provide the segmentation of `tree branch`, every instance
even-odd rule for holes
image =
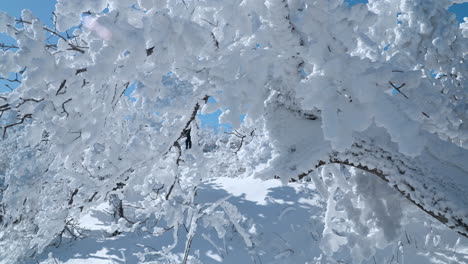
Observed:
[[[56,96],[60,95],[65,93],[67,91],[61,91],[65,88],[67,87],[65,85],[67,80],[63,80],[62,83],[61,83],[59,88],[56,93]]]
[[[87,68],[80,68],[82,69],[77,69],[75,75],[78,75],[79,74],[87,71]]]
[[[401,87],[402,88],[407,84],[405,83],[404,83],[398,87],[390,81],[389,80],[389,84],[397,91],[401,94],[407,99],[409,99],[409,97],[401,91]]]
[[[83,47],[72,43],[65,37],[59,33],[55,30],[51,29],[46,26],[43,26],[43,29],[48,32],[60,38],[66,42],[66,43],[71,47],[66,50],[71,50],[79,52],[83,54],[86,52],[83,50],[89,48],[87,47]],[[17,19],[16,22],[19,23],[28,24],[32,24],[32,22],[23,20],[24,19]],[[70,35],[69,37],[67,32],[67,37],[71,38]]]
[[[1,49],[5,51],[7,51],[11,49],[19,49],[19,47],[15,45],[11,45],[3,43],[0,43],[0,49]]]
[[[65,108],[65,104],[66,104],[71,101],[72,101],[72,98],[69,98],[69,99],[63,102],[61,106],[62,108],[62,112],[60,113],[65,113],[67,118],[69,116],[69,114]]]
[[[72,205],[74,201],[74,196],[78,193],[78,189],[75,189],[72,193],[70,198],[68,202],[68,205]]]
[[[18,77],[18,73],[15,73],[15,79],[3,78],[5,77],[0,77],[0,80],[9,81],[7,82],[16,83],[21,83],[21,82]]]
[[[417,165],[421,163],[418,160],[388,151],[366,141],[360,141],[354,144],[346,151],[341,153],[335,152],[329,155],[328,159],[320,160],[314,168],[304,173],[298,175],[298,180],[302,179],[321,166],[329,164],[339,164],[354,167],[374,175],[386,182],[403,196],[410,202],[432,217],[448,227],[456,231],[463,236],[468,238],[468,219],[456,215],[457,209],[437,198],[443,191],[436,189],[448,184],[446,183],[438,183],[436,178],[431,177],[427,174],[429,170],[423,170]],[[432,181],[430,186],[425,183],[421,184],[417,179],[424,179],[424,181]],[[377,158],[379,161],[379,169],[373,165]],[[457,191],[457,186],[449,187],[453,192]],[[290,179],[291,183],[297,181],[296,179]],[[440,161],[442,165],[446,165],[444,162]],[[430,199],[430,204],[427,203]]]
[[[173,144],[169,149],[164,155],[165,155],[174,147],[180,146],[178,143],[178,141],[184,137],[185,136],[185,132],[193,121],[195,120],[197,112],[198,112],[200,108],[200,104],[197,102],[194,107],[191,115],[189,119],[186,123],[186,124],[180,133],[178,138],[175,140]],[[205,103],[205,104],[207,103],[210,96],[209,95],[205,95],[202,99]]]
[[[33,102],[38,103],[43,101],[44,99],[45,98],[38,99],[30,98],[24,99],[20,97],[19,99],[23,101],[17,105],[16,108],[19,108],[20,107],[27,102]]]
[[[4,139],[6,135],[7,129],[11,127],[13,127],[17,125],[23,124],[25,120],[29,118],[30,119],[32,118],[32,114],[26,114],[22,116],[20,121],[15,123],[10,124],[4,127],[3,138]]]

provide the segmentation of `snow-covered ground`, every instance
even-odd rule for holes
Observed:
[[[337,262],[332,262],[322,255],[320,244],[324,223],[325,205],[312,184],[305,185],[293,184],[284,187],[278,180],[263,181],[251,178],[238,179],[228,178],[219,178],[202,185],[198,196],[199,202],[214,202],[227,196],[229,202],[237,206],[243,217],[242,226],[249,232],[255,245],[247,249],[240,234],[234,231],[227,235],[222,239],[218,239],[216,232],[200,228],[192,243],[189,263],[230,263],[234,264],[245,263],[353,263],[347,249],[334,256]],[[30,260],[27,264],[108,264],[139,263],[137,256],[146,250],[158,250],[171,244],[174,238],[167,232],[157,238],[145,232],[122,233],[116,236],[110,235],[113,219],[109,213],[108,205],[102,204],[81,218],[79,224],[83,238],[74,240],[64,239],[58,247],[49,247],[46,251]],[[399,242],[380,250],[365,263],[373,264],[408,263],[412,264],[439,263],[468,263],[468,240],[445,227],[402,199],[402,205],[409,208],[405,221],[404,231]],[[178,258],[182,262],[187,232],[183,228],[178,231],[178,236],[181,241],[168,258]],[[155,263],[174,263],[174,261],[164,261],[164,256],[155,256]]]

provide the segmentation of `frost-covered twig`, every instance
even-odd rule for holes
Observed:
[[[19,49],[19,47],[15,45],[11,45],[3,43],[0,43],[0,49],[1,49],[5,51],[7,51],[11,49]]]
[[[401,87],[402,88],[407,84],[405,83],[404,83],[401,85],[397,87],[393,82],[389,81],[389,83],[393,88],[394,89],[404,96],[406,99],[410,99],[409,98],[406,94],[401,91]]]
[[[51,29],[46,26],[43,26],[43,29],[65,41],[70,47],[68,50],[71,50],[76,51],[81,53],[85,53],[85,49],[89,48],[87,47],[85,47],[73,44],[69,40],[71,37],[68,36],[68,34],[67,32],[68,39],[59,33],[55,30]],[[32,24],[32,22],[23,20],[24,19],[17,19],[16,21],[17,23]]]
[[[235,132],[225,132],[225,134],[228,134],[233,135],[240,139],[240,142],[238,147],[234,152],[234,154],[238,155],[236,154],[239,152],[243,145],[244,141],[247,136],[248,135],[245,135],[236,130],[233,131]],[[254,129],[249,133],[252,138],[254,134],[256,129]]]
[[[431,182],[433,179],[427,175],[417,166],[419,162],[411,159],[400,154],[396,154],[364,141],[360,141],[359,143],[355,143],[350,149],[342,153],[338,152],[331,154],[328,160],[322,160],[317,163],[313,169],[299,175],[297,179],[302,179],[319,167],[329,164],[339,164],[354,167],[372,174],[389,183],[390,185],[410,202],[435,219],[464,236],[468,238],[468,220],[460,216],[447,204],[437,197],[440,195],[435,188],[436,186],[443,187],[443,184],[439,185]],[[418,183],[416,179],[424,179],[429,183]]]
[[[28,98],[24,99],[20,97],[21,102],[16,106],[16,108],[20,108],[21,106],[27,102],[33,102],[38,103],[43,101],[44,99],[45,98],[38,99],[32,98]]]
[[[75,73],[75,75],[78,75],[79,74],[87,71],[87,68],[80,68],[82,69],[77,69]]]
[[[15,73],[15,79],[11,79],[2,77],[0,77],[0,80],[9,81],[7,82],[16,83],[21,83],[21,81],[19,79],[18,73]]]
[[[65,105],[71,101],[72,101],[72,98],[70,98],[68,99],[62,103],[61,108],[62,106],[62,112],[60,113],[65,113],[67,118],[69,116],[69,112],[66,110]]]
[[[4,138],[5,138],[7,130],[7,129],[18,125],[23,124],[26,119],[30,119],[32,118],[32,114],[26,114],[22,116],[19,122],[14,123],[4,126],[3,137]]]
[[[67,91],[61,91],[66,87],[65,85],[67,80],[65,80],[67,79],[63,80],[59,87],[59,88],[56,93],[56,96],[60,95],[65,93]]]

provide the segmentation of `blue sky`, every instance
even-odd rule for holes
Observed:
[[[0,6],[0,10],[6,12],[15,17],[19,17],[22,9],[28,9],[32,11],[36,16],[40,18],[43,23],[47,24],[52,25],[52,19],[51,21],[52,13],[55,7],[56,0],[13,0],[9,1],[5,0],[2,0],[2,5]]]
[[[4,3],[0,6],[0,10],[8,13],[18,18],[22,9],[29,9],[45,23],[50,25],[52,24],[51,15],[54,10],[54,6],[57,0],[11,0],[13,1],[1,0],[8,3]],[[460,22],[463,21],[463,16],[468,16],[468,3],[455,5],[449,9],[457,15],[457,18]],[[352,5],[360,3],[367,3],[367,0],[344,0]],[[78,1],[80,0],[73,0]]]
[[[56,0],[13,0],[9,1],[5,0],[0,0],[3,2],[8,2],[2,4],[0,7],[0,11],[6,12],[15,17],[19,17],[22,9],[28,9],[30,10],[47,25],[52,26],[52,12],[54,11]],[[212,127],[216,129],[220,127],[218,121],[218,117],[222,112],[218,110],[217,112],[204,116],[199,116],[202,121],[202,125]],[[459,22],[462,22],[464,16],[468,16],[468,3],[453,5],[449,10],[455,13]],[[367,3],[367,0],[344,0],[351,5],[362,3]],[[9,40],[0,34],[0,42],[9,42]],[[0,81],[0,92],[8,91],[2,84]],[[78,0],[69,0],[72,1],[80,1]],[[229,128],[229,126],[225,126],[223,127]]]
[[[464,4],[459,4],[453,5],[453,6],[449,8],[449,12],[450,11],[456,14],[457,18],[457,19],[459,22],[463,22],[463,17],[468,17],[468,3],[462,3]]]

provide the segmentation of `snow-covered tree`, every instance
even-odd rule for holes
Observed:
[[[1,154],[0,163],[0,263],[12,263],[41,251],[64,235],[77,236],[71,222],[96,204],[109,200],[116,209],[114,234],[139,229],[157,235],[173,231],[174,243],[147,255],[167,253],[179,243],[185,243],[184,264],[190,257],[190,245],[201,219],[223,238],[230,224],[249,248],[253,246],[252,238],[242,225],[242,213],[225,199],[212,204],[200,204],[196,199],[198,185],[211,177],[254,175],[263,179],[279,178],[284,182],[311,180],[328,203],[321,246],[324,253],[330,257],[342,247],[348,247],[356,263],[371,256],[374,249],[395,241],[401,232],[402,211],[395,197],[402,196],[428,214],[464,237],[468,236],[468,102],[467,84],[468,22],[459,25],[448,9],[452,4],[466,1],[442,0],[373,0],[350,7],[342,0],[87,0],[77,1],[57,0],[54,28],[46,26],[26,9],[18,19],[0,12],[0,30],[17,41],[13,44],[3,44],[0,53],[0,76],[6,81],[21,83],[16,89],[0,95]],[[197,115],[222,109],[220,121],[233,125],[232,133],[221,135],[200,129]],[[192,149],[185,150],[187,129],[191,129]],[[178,242],[178,231],[181,227],[187,230],[186,241]],[[381,179],[381,185],[369,180],[369,175]]]

